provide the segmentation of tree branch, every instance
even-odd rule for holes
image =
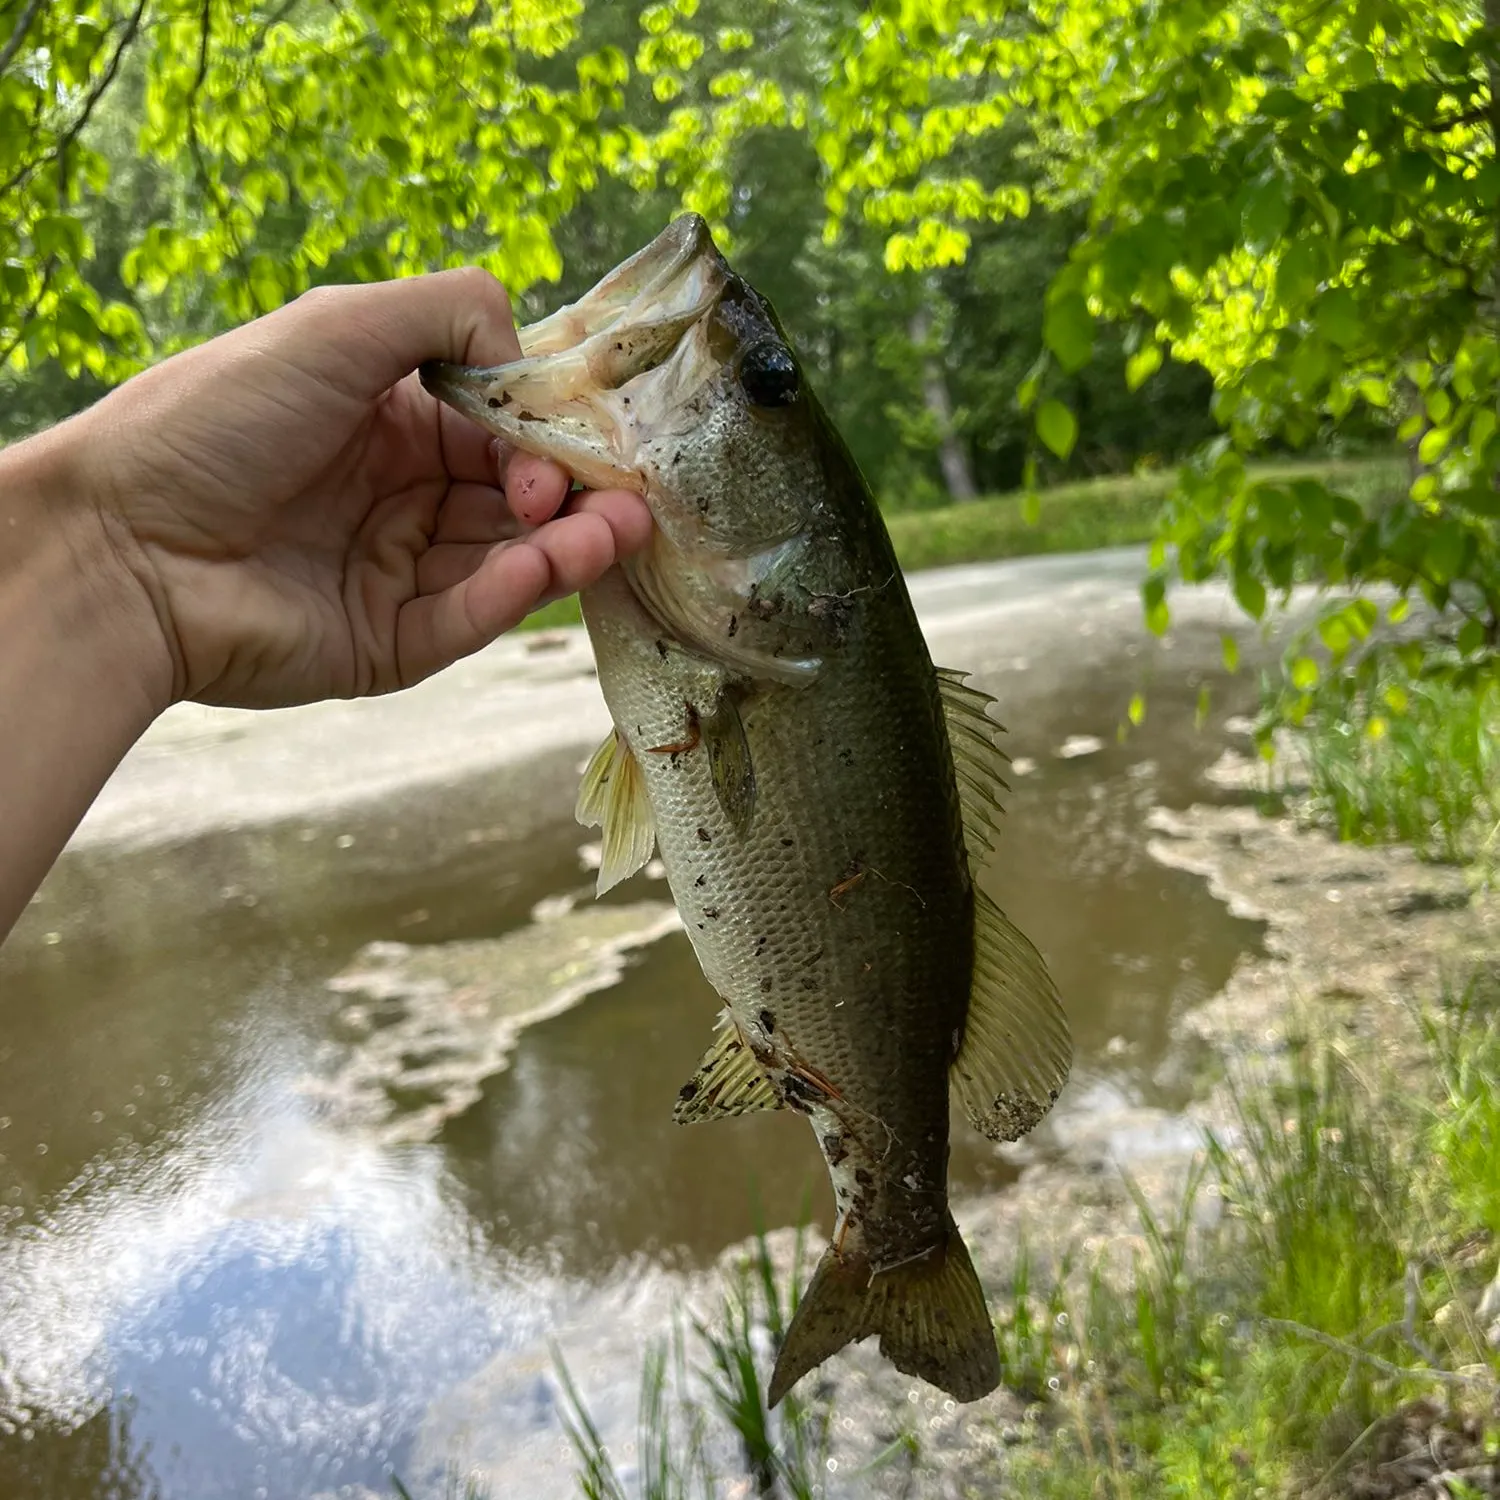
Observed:
[[[210,174],[198,130],[198,105],[209,67],[213,19],[213,0],[202,0],[197,68],[186,98],[187,139],[196,175],[211,204],[214,213],[228,235],[231,245],[231,258],[237,266],[249,290],[253,305],[260,314],[272,311],[262,301],[249,276],[244,244],[229,217],[230,205],[222,185]]]
[[[40,8],[41,0],[28,0],[28,4],[18,20],[14,30],[0,52],[0,76],[4,73],[17,54]]]
[[[139,0],[126,24],[124,32],[103,73],[86,98],[78,115],[51,151],[19,167],[5,183],[0,185],[0,201],[28,181],[43,165],[53,161],[61,161],[87,125],[96,107],[113,82],[125,53],[134,40],[144,15],[148,0]]]
[[[41,302],[47,293],[57,264],[56,256],[48,257],[43,269],[40,286],[28,305],[20,313],[15,326],[15,331],[9,342],[0,347],[0,371],[4,368],[10,357],[23,340],[29,323],[38,311]]]
[[[284,20],[297,8],[302,0],[286,0],[261,24],[250,44],[248,50],[250,57],[256,57],[263,49],[270,29]]]

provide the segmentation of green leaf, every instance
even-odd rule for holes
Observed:
[[[1170,614],[1166,599],[1166,577],[1159,573],[1153,573],[1147,577],[1142,586],[1143,611],[1148,629],[1155,635],[1160,636],[1164,634],[1170,622]]]
[[[1241,233],[1248,248],[1255,252],[1269,251],[1284,233],[1289,225],[1292,201],[1290,185],[1279,172],[1265,177],[1255,184],[1246,195],[1241,212]]]
[[[1037,434],[1049,450],[1061,459],[1065,459],[1071,454],[1077,438],[1077,421],[1071,410],[1056,398],[1048,398],[1038,409],[1035,421]]]
[[[1365,329],[1354,294],[1348,287],[1338,286],[1327,290],[1315,303],[1315,318],[1319,329],[1329,342],[1341,349],[1350,349],[1363,341]]]
[[[1423,464],[1434,464],[1447,448],[1452,438],[1452,432],[1445,428],[1434,427],[1429,429],[1423,436],[1418,446],[1418,457]]]
[[[1484,451],[1496,431],[1497,423],[1497,414],[1492,407],[1481,407],[1475,414],[1470,425],[1469,442],[1477,457],[1482,459]]]
[[[1450,519],[1442,522],[1435,530],[1429,540],[1423,556],[1423,567],[1428,576],[1438,584],[1446,583],[1460,576],[1468,541],[1467,531],[1460,523]]]
[[[1236,637],[1224,631],[1221,635],[1221,649],[1225,670],[1232,674],[1237,672],[1240,664],[1240,650]]]
[[[1336,659],[1342,658],[1348,651],[1352,643],[1352,634],[1347,624],[1338,615],[1320,620],[1318,627],[1320,637]]]
[[[1242,569],[1236,572],[1233,582],[1233,591],[1238,604],[1253,618],[1259,620],[1264,614],[1266,602],[1266,591],[1264,585],[1258,577],[1247,569]]]
[[[1144,720],[1146,709],[1145,699],[1142,694],[1136,693],[1131,697],[1128,707],[1128,717],[1131,724],[1138,727]]]
[[[1066,291],[1049,301],[1044,311],[1043,336],[1045,344],[1057,357],[1065,371],[1073,373],[1087,364],[1092,354],[1094,332],[1093,319],[1084,296],[1077,291]]]
[[[1135,391],[1160,368],[1163,362],[1161,346],[1155,343],[1149,343],[1127,359],[1125,369],[1126,384],[1131,393]]]
[[[1311,657],[1301,656],[1293,661],[1290,668],[1290,675],[1293,685],[1300,691],[1306,692],[1316,686],[1320,675],[1318,665]]]

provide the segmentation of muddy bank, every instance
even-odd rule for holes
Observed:
[[[1265,816],[1246,801],[1155,812],[1150,851],[1163,864],[1200,875],[1237,915],[1266,924],[1263,950],[1244,958],[1218,995],[1178,1017],[1174,1031],[1182,1052],[1197,1059],[1197,1086],[1193,1100],[1178,1113],[1142,1108],[1107,1109],[1070,1120],[1065,1152],[1055,1153],[1023,1142],[1006,1149],[1023,1168],[1020,1180],[1006,1191],[955,1203],[955,1211],[997,1315],[1007,1306],[1020,1242],[1031,1251],[1036,1284],[1045,1286],[1066,1257],[1077,1267],[1100,1263],[1123,1291],[1135,1256],[1147,1253],[1122,1167],[1158,1213],[1174,1209],[1206,1129],[1233,1146],[1228,1079],[1267,1075],[1285,1066],[1293,1038],[1334,1038],[1375,1087],[1399,1088],[1404,1066],[1424,1057],[1414,1002],[1430,1002],[1496,953],[1500,941],[1500,899],[1475,889],[1463,870],[1421,863],[1406,848],[1344,845],[1291,815]],[[836,1412],[829,1493],[953,1496],[990,1492],[1004,1474],[1007,1454],[1029,1440],[1036,1411],[1007,1390],[965,1408],[891,1369],[869,1342],[839,1355],[805,1383],[803,1391],[832,1401]],[[1231,753],[1208,775],[1214,795],[1250,792],[1256,773],[1250,760]],[[920,1470],[913,1480],[904,1461],[842,1481],[903,1435],[920,1446]],[[771,1244],[785,1275],[791,1272],[794,1235],[781,1230]],[[1220,1205],[1210,1189],[1196,1203],[1200,1220],[1211,1223]],[[713,1300],[711,1279],[695,1292],[705,1305]],[[723,1258],[726,1271],[746,1257],[740,1249]]]

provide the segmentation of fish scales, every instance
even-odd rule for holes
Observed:
[[[719,805],[706,759],[692,753],[655,753],[653,747],[682,743],[687,734],[686,704],[715,697],[720,683],[628,624],[628,600],[586,598],[604,694],[650,785],[661,852],[674,895],[706,977],[732,1010],[739,1025],[781,1067],[799,1063],[838,1085],[839,1142],[824,1154],[862,1158],[852,1166],[886,1166],[839,1203],[841,1217],[852,1210],[882,1237],[869,1248],[874,1265],[901,1263],[931,1241],[933,1214],[945,1211],[948,1072],[964,1022],[972,954],[972,913],[955,790],[929,771],[948,754],[937,690],[902,587],[895,581],[854,601],[846,650],[820,679],[815,711],[800,687],[770,685],[744,703],[741,716],[756,772],[758,817],[743,840]],[[903,672],[892,665],[903,650],[910,664]],[[886,664],[877,675],[868,669],[870,656]]]
[[[947,1202],[950,1091],[978,1128],[1001,1140],[1031,1129],[1056,1099],[1072,1058],[1066,1022],[1042,958],[973,881],[973,862],[995,849],[1003,766],[985,696],[932,663],[870,489],[812,393],[772,309],[724,260],[702,220],[687,215],[577,302],[522,332],[523,359],[488,370],[424,367],[427,388],[519,448],[558,459],[588,486],[624,485],[644,494],[655,524],[651,543],[584,592],[583,608],[614,730],[589,763],[578,800],[579,818],[602,828],[601,892],[641,867],[657,847],[699,963],[727,1008],[698,1072],[682,1088],[674,1113],[685,1123],[786,1106],[808,1116],[835,1192],[835,1232],[777,1352],[770,1402],[845,1344],[874,1335],[895,1366],[972,1401],[999,1383],[998,1352],[981,1288]]]

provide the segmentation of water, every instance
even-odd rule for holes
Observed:
[[[716,1007],[679,932],[628,956],[619,981],[521,1032],[502,1072],[478,1070],[463,1107],[402,1139],[360,1127],[308,1097],[307,1082],[362,1056],[330,980],[369,941],[443,942],[496,937],[525,927],[537,902],[587,887],[566,794],[549,795],[522,839],[490,836],[504,792],[475,780],[335,830],[295,825],[66,871],[46,915],[66,935],[53,945],[31,932],[0,964],[0,1494],[66,1500],[155,1495],[167,1500],[392,1494],[388,1476],[428,1465],[438,1433],[557,1454],[558,1437],[546,1342],[550,1333],[623,1382],[679,1271],[702,1267],[757,1225],[828,1218],[828,1188],[803,1121],[778,1113],[683,1130],[670,1122],[670,1103],[706,1045]],[[1148,808],[1201,797],[1200,772],[1223,748],[1223,731],[1187,732],[1202,663],[1157,674],[1148,722],[1122,746],[1113,737],[1140,647],[1119,640],[1081,652],[1068,673],[977,654],[1012,723],[1011,753],[1035,766],[1016,779],[1001,852],[984,882],[1048,957],[1072,1016],[1079,1057],[1058,1121],[1113,1100],[1172,1107],[1184,1101],[1186,1065],[1170,1048],[1172,1019],[1221,986],[1258,929],[1230,917],[1196,878],[1155,866],[1143,849]],[[961,1127],[952,1154],[956,1192],[1004,1189],[1015,1161]],[[326,871],[323,900],[276,901],[277,870]],[[186,921],[165,897],[183,875],[216,896]],[[665,887],[640,876],[615,895],[619,903],[665,898]],[[1056,748],[1079,733],[1104,741],[1096,753],[1060,759]],[[1040,1151],[1060,1149],[1050,1124],[1033,1138]],[[1243,703],[1224,690],[1215,723]]]

